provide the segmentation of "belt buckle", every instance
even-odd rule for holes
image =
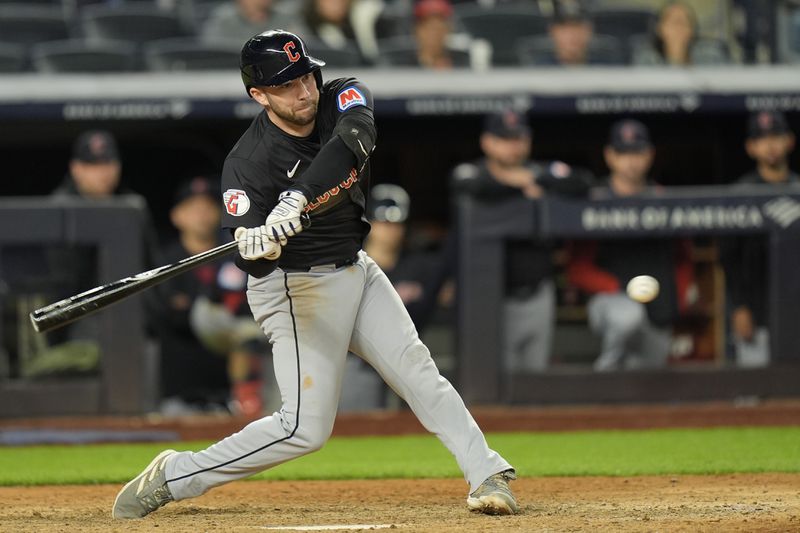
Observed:
[[[335,263],[326,264],[311,266],[308,271],[311,272],[327,272],[335,270],[337,267]]]

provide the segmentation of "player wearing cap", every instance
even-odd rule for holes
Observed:
[[[51,198],[56,202],[65,202],[69,205],[105,201],[113,198],[119,201],[132,200],[133,205],[146,205],[145,199],[122,183],[122,159],[118,145],[113,135],[107,130],[86,130],[74,140],[67,174],[57,188],[52,191]],[[47,261],[55,279],[59,279],[63,284],[58,288],[63,297],[78,293],[98,284],[97,248],[85,246],[56,246],[46,250]],[[157,235],[148,209],[140,211],[143,258],[144,265],[149,269],[153,266],[158,252]],[[67,329],[48,338],[58,340],[65,335],[72,339],[85,339],[96,345],[99,327],[99,318],[94,317],[71,324]]]
[[[237,414],[253,417],[262,415],[260,359],[270,350],[251,318],[245,295],[247,275],[237,268],[232,259],[225,258],[202,266],[164,282],[148,293],[148,317],[151,330],[156,334],[160,346],[161,380],[161,413],[169,416],[230,409]],[[170,220],[178,231],[177,238],[163,248],[158,264],[175,263],[186,257],[207,251],[221,244],[220,220],[222,216],[218,179],[198,176],[180,183],[175,196],[175,202],[170,211]]]
[[[452,172],[453,188],[458,192],[472,196],[485,203],[491,204],[521,196],[536,200],[547,193],[583,195],[591,184],[591,178],[586,172],[578,171],[560,161],[546,162],[530,160],[532,145],[532,132],[525,114],[510,110],[486,116],[480,144],[485,157],[477,161],[458,165]],[[503,335],[502,360],[505,371],[510,374],[517,371],[542,372],[549,364],[555,317],[555,290],[552,243],[530,239],[518,239],[506,243],[506,283],[502,323],[504,328]]]
[[[676,239],[640,239],[573,242],[567,273],[569,282],[590,295],[587,307],[590,328],[602,338],[601,353],[593,364],[596,371],[644,368],[660,368],[666,365],[672,338],[672,325],[680,313],[687,308],[696,294],[693,284],[693,271],[690,259],[690,241]],[[647,178],[655,155],[647,127],[639,121],[626,119],[616,122],[612,127],[604,155],[610,172],[606,188],[599,191],[598,196],[617,197],[632,197],[653,189]],[[661,289],[657,297],[646,305],[632,299],[623,291],[629,280],[641,274],[651,275],[659,282]]]
[[[507,481],[516,478],[512,466],[491,449],[457,392],[440,374],[386,275],[360,248],[370,226],[364,218],[369,159],[375,144],[376,134],[371,93],[365,85],[352,78],[338,78],[323,84],[320,69],[325,63],[309,55],[302,39],[291,33],[276,29],[251,38],[242,50],[242,75],[248,94],[264,107],[231,151],[223,168],[224,227],[234,230],[241,249],[238,263],[249,275],[247,295],[253,315],[272,345],[276,377],[284,404],[279,412],[251,423],[237,433],[199,452],[163,452],[119,492],[111,513],[117,518],[139,518],[172,501],[198,496],[216,486],[248,476],[321,448],[332,432],[347,352],[351,351],[371,364],[409,405],[424,426],[439,437],[455,457],[470,486],[468,506],[480,512],[510,514],[519,509]],[[310,214],[311,226],[303,228],[302,214]]]
[[[767,327],[769,321],[769,309],[766,296],[768,292],[767,282],[769,278],[766,259],[769,255],[767,240],[760,236],[739,236],[721,239],[721,259],[725,268],[727,293],[731,311],[730,328],[737,364],[744,367],[765,366],[770,361],[769,334]],[[737,189],[753,186],[775,188],[800,185],[800,176],[789,167],[789,155],[795,148],[795,137],[782,113],[769,111],[754,112],[748,119],[745,146],[747,153],[756,163],[756,168],[737,179]]]
[[[73,147],[73,153],[69,163],[69,174],[52,194],[57,197],[80,196],[89,199],[103,198],[121,194],[128,194],[132,192],[120,187],[121,175],[121,164],[117,144],[113,136],[109,132],[102,130],[91,130],[83,133],[76,138]]]

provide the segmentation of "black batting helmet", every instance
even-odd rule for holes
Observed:
[[[243,81],[249,96],[249,88],[256,86],[274,86],[282,84],[311,72],[315,73],[318,85],[321,85],[321,74],[319,70],[326,63],[307,54],[306,45],[301,38],[295,34],[287,31],[278,29],[264,32],[253,37],[246,42],[241,52],[240,65]]]

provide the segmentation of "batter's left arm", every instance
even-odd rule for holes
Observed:
[[[285,244],[288,238],[302,231],[299,218],[308,203],[344,182],[354,168],[359,174],[366,164],[375,146],[376,132],[372,104],[372,95],[366,87],[352,79],[352,83],[346,83],[343,88],[338,90],[336,99],[339,111],[331,139],[323,146],[306,171],[297,180],[293,188],[281,193],[278,203],[268,216],[266,223],[268,236],[271,241]]]

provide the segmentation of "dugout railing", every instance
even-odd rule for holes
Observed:
[[[15,335],[15,343],[25,336],[41,345],[47,345],[47,335],[35,333],[25,318],[32,307],[66,296],[52,280],[57,274],[52,272],[42,277],[39,262],[49,247],[74,247],[76,251],[95,248],[97,285],[143,271],[143,212],[146,208],[143,201],[133,196],[110,200],[84,201],[78,199],[44,200],[40,198],[7,198],[0,200],[0,269],[0,278],[4,280],[3,308],[15,315],[3,321],[4,325],[14,324],[14,332],[7,327],[2,332],[3,358],[9,358],[9,335]],[[145,345],[143,309],[140,296],[134,296],[110,307],[92,317],[98,323],[96,340],[100,354],[98,367],[93,375],[54,376],[32,379],[13,374],[14,362],[4,361],[6,370],[13,367],[0,381],[0,417],[56,415],[140,414],[151,408],[154,397],[156,371]],[[15,272],[9,272],[10,256],[21,250],[31,251],[14,268]]]
[[[459,236],[457,327],[458,383],[465,400],[471,403],[572,403],[587,402],[692,401],[746,397],[797,396],[800,392],[800,333],[798,318],[800,307],[800,188],[759,188],[735,191],[725,187],[677,187],[648,196],[596,200],[568,199],[552,195],[538,202],[521,198],[501,203],[486,203],[464,194],[457,201]],[[593,373],[590,366],[581,369],[554,366],[543,372],[507,375],[500,368],[505,241],[539,236],[551,240],[718,236],[756,233],[769,240],[769,291],[770,323],[772,362],[767,368],[744,369],[724,363],[643,371]]]

